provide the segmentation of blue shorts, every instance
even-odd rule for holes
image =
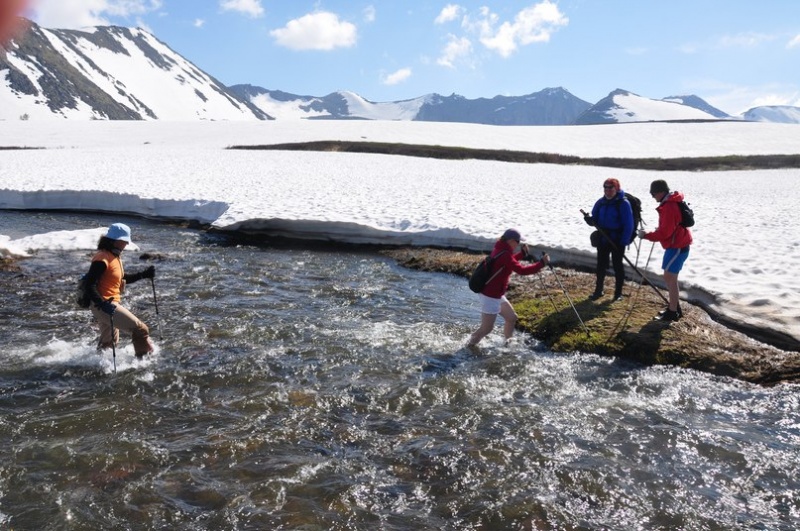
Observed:
[[[665,250],[662,262],[662,269],[673,274],[678,274],[681,270],[689,254],[690,247],[689,246],[682,248],[669,248]]]

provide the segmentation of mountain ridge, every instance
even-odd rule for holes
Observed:
[[[333,120],[403,120],[470,123],[504,126],[525,125],[580,125],[662,121],[740,120],[800,123],[800,107],[782,106],[756,107],[739,116],[731,116],[712,106],[696,95],[671,96],[658,100],[641,96],[624,89],[616,89],[594,104],[578,98],[562,87],[547,88],[521,96],[498,95],[490,98],[469,99],[454,93],[448,96],[433,93],[409,99],[389,102],[373,102],[354,92],[343,90],[321,96],[297,95],[247,84],[225,86],[147,31],[116,26],[99,26],[86,30],[47,29],[29,21],[29,31],[0,51],[0,120],[32,119],[187,120],[261,120],[284,119]]]

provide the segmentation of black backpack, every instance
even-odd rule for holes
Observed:
[[[680,225],[687,228],[694,226],[695,222],[694,213],[689,204],[684,201],[679,201],[678,206],[680,211],[681,217]]]
[[[85,274],[79,278],[76,289],[75,298],[76,302],[80,308],[89,308],[91,304],[91,299],[86,285],[86,281],[87,275]]]
[[[642,217],[642,211],[641,200],[635,196],[626,192],[623,200],[627,200],[631,206],[633,217],[633,231],[630,240],[625,245],[630,245],[635,240],[637,231],[640,225]]]
[[[469,288],[476,293],[480,293],[488,283],[490,281],[502,270],[502,268],[493,274],[491,274],[492,267],[497,258],[507,251],[503,251],[494,257],[488,256],[481,261],[470,276],[469,283]]]

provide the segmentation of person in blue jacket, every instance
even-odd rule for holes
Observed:
[[[626,198],[619,181],[613,178],[608,178],[603,184],[604,194],[595,204],[590,215],[584,214],[586,223],[601,230],[604,235],[600,236],[597,242],[596,285],[594,293],[589,296],[589,300],[596,300],[604,295],[604,282],[609,263],[610,255],[615,275],[615,289],[613,298],[614,302],[622,299],[622,291],[625,276],[623,262],[625,249],[632,240],[634,232],[634,222],[633,211],[630,203]]]

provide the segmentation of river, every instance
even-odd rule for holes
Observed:
[[[0,233],[15,237],[58,230],[78,230],[125,220],[142,250],[123,253],[128,272],[155,263],[157,279],[129,285],[124,303],[150,325],[158,351],[138,362],[126,337],[113,354],[97,354],[91,314],[73,304],[73,285],[88,267],[89,251],[40,251],[14,269],[0,272],[0,446],[0,527],[19,530],[150,529],[456,530],[517,529],[797,529],[800,525],[800,400],[797,385],[762,387],[679,368],[645,367],[595,355],[549,352],[523,333],[504,346],[496,332],[475,352],[462,346],[479,319],[475,298],[462,278],[403,269],[387,258],[368,250],[246,244],[200,230],[153,221],[84,214],[0,211]],[[140,252],[157,253],[155,261],[139,261]]]

